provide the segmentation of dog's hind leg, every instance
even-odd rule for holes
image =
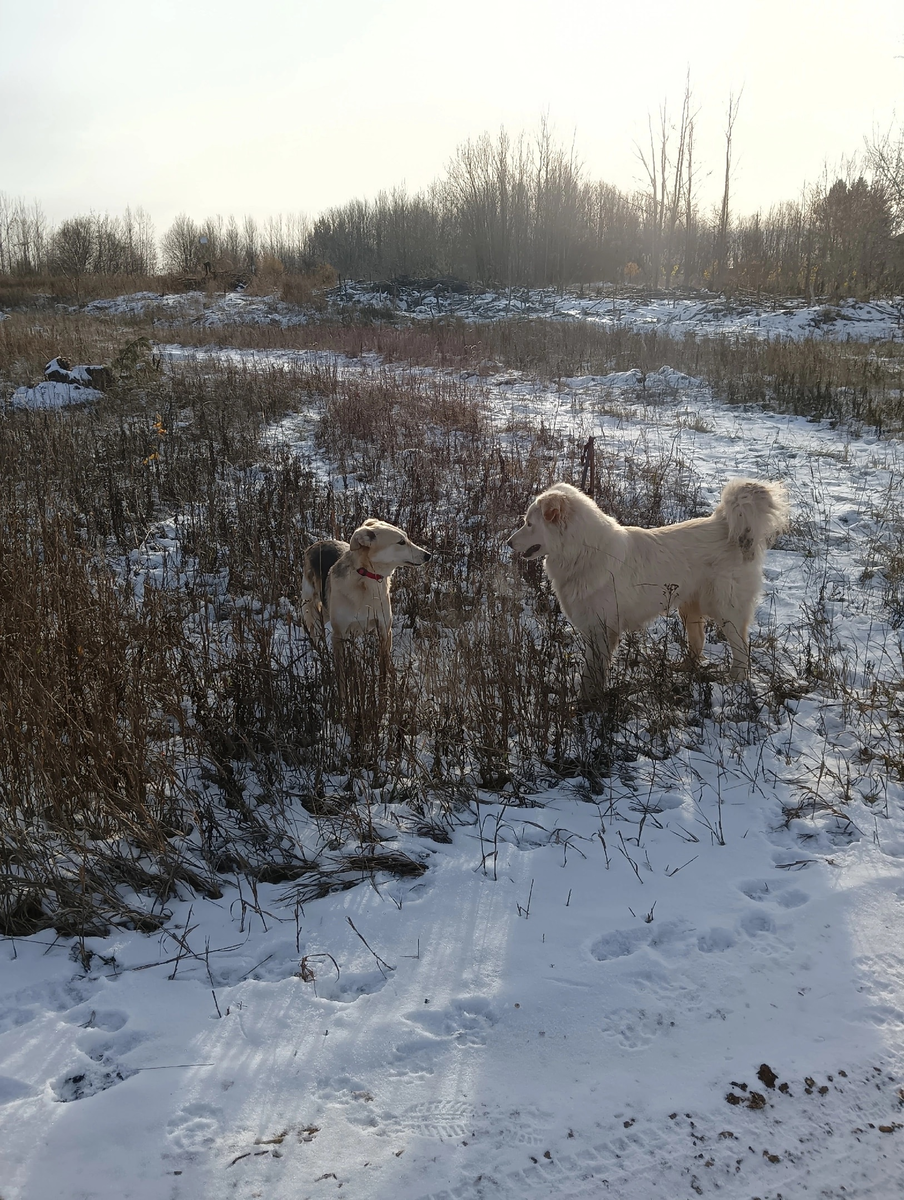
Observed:
[[[317,641],[321,640],[324,634],[324,624],[322,608],[318,602],[313,598],[302,600],[302,617],[308,633],[312,640]]]
[[[302,598],[301,609],[303,621],[308,633],[312,640],[320,640],[324,635],[324,616],[322,603],[315,584],[305,576],[302,581]]]

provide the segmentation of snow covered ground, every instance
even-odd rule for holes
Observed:
[[[14,409],[52,409],[93,402],[102,398],[103,393],[97,389],[79,384],[45,380],[32,387],[21,387],[14,390],[9,400],[10,407]]]
[[[348,306],[365,307],[394,318],[415,320],[449,315],[476,322],[511,317],[575,320],[644,332],[654,330],[679,339],[689,332],[700,336],[737,335],[787,338],[822,337],[834,340],[900,340],[904,333],[904,298],[866,302],[847,300],[831,304],[785,299],[766,305],[709,295],[645,298],[638,296],[603,294],[561,294],[549,288],[460,293],[412,286],[381,292],[370,285],[348,282],[326,294],[328,312]],[[90,302],[83,310],[96,315],[139,315],[152,312],[160,323],[188,321],[211,328],[234,323],[275,324],[284,327],[307,323],[309,313],[274,297],[251,296],[243,292],[229,292],[208,297],[199,292],[161,295],[149,292]]]
[[[0,1197],[5,1200],[213,1200],[231,1196],[279,1200],[347,1196],[360,1200],[651,1200],[895,1197],[900,1196],[904,1149],[904,783],[901,776],[904,645],[885,605],[874,553],[898,515],[882,497],[901,493],[904,451],[899,443],[750,409],[725,409],[698,380],[665,371],[569,380],[558,390],[510,373],[474,382],[489,397],[501,436],[522,421],[595,438],[615,456],[674,454],[711,502],[733,473],[784,479],[791,493],[796,525],[769,554],[759,628],[775,635],[756,649],[752,693],[713,684],[711,710],[681,750],[660,762],[643,758],[602,781],[601,790],[551,781],[525,800],[488,791],[442,843],[399,833],[396,845],[429,868],[417,879],[382,878],[294,909],[275,886],[180,902],[165,932],[88,941],[87,967],[72,942],[45,935],[0,942]],[[827,649],[846,686],[789,697],[781,710],[750,719],[770,655],[789,665]],[[271,432],[309,450],[310,415],[299,414]],[[375,813],[391,829],[394,810],[374,796]],[[375,364],[342,360],[341,370],[371,370]]]

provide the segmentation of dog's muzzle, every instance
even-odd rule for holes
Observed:
[[[521,557],[525,559],[532,558],[541,548],[541,544],[535,544],[522,552]]]

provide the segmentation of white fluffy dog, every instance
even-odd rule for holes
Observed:
[[[731,649],[730,679],[743,680],[749,669],[748,633],[762,584],[762,571],[766,548],[787,523],[788,505],[783,486],[738,478],[727,483],[712,515],[654,529],[624,526],[601,511],[591,499],[568,483],[555,483],[529,506],[523,525],[508,539],[508,545],[527,559],[545,555],[544,568],[566,617],[582,636],[587,654],[582,689],[585,701],[594,698],[605,684],[608,666],[621,633],[639,629],[660,614],[677,608],[686,629],[690,660],[699,661],[703,655],[705,620],[712,617],[723,630]]]
[[[353,532],[350,542],[328,539],[315,542],[305,551],[302,582],[302,616],[312,638],[322,638],[326,619],[331,623],[334,655],[340,688],[344,685],[344,646],[349,639],[373,629],[378,632],[381,676],[388,669],[392,644],[391,576],[400,565],[423,565],[432,557],[431,553],[415,545],[403,530],[391,524],[370,518]]]

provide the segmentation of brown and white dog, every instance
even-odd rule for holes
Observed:
[[[522,526],[508,540],[508,545],[527,559],[544,556],[544,568],[566,617],[581,635],[587,655],[582,687],[584,701],[598,697],[620,634],[641,628],[659,615],[677,608],[685,627],[691,661],[702,659],[706,618],[713,618],[723,630],[731,651],[730,680],[743,680],[749,669],[748,633],[762,585],[763,564],[767,547],[787,523],[788,507],[783,485],[736,478],[727,484],[712,515],[654,529],[624,526],[601,511],[591,499],[568,483],[555,483],[529,506]]]
[[[328,539],[315,542],[305,551],[302,584],[302,615],[309,634],[315,639],[323,638],[325,621],[331,624],[334,656],[340,687],[343,679],[345,642],[357,635],[376,629],[379,640],[381,676],[385,676],[390,660],[392,641],[391,577],[396,568],[403,565],[423,565],[431,559],[431,553],[415,545],[403,530],[391,524],[370,518],[354,531],[349,542]]]

